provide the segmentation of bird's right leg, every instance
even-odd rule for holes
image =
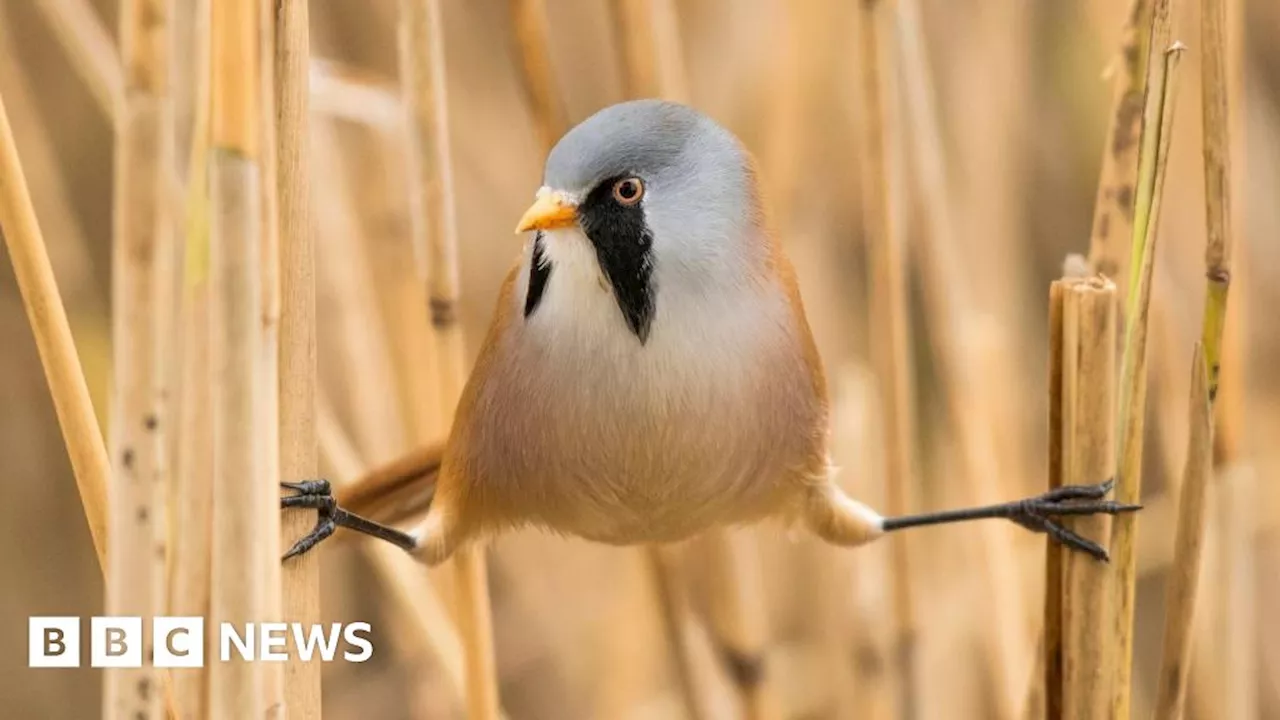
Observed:
[[[342,509],[332,493],[330,484],[327,480],[317,479],[299,482],[285,482],[280,485],[287,489],[294,490],[297,494],[281,498],[281,508],[309,508],[318,510],[317,523],[308,534],[297,540],[284,556],[284,560],[306,553],[335,532],[338,527],[344,527],[391,543],[407,551],[416,550],[417,542],[413,536]]]
[[[343,527],[390,542],[411,552],[418,546],[412,536],[389,526],[426,514],[430,507],[435,493],[435,485],[443,452],[442,444],[414,450],[391,462],[373,469],[353,482],[344,483],[335,494],[326,480],[311,480],[281,485],[298,493],[281,499],[281,508],[309,508],[318,510],[317,523],[311,532],[296,542],[284,559],[305,553],[332,535],[338,527]]]

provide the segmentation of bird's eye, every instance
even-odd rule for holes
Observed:
[[[613,196],[617,202],[628,207],[637,204],[643,196],[644,192],[644,186],[642,182],[639,178],[631,177],[620,180],[616,182],[613,188]]]

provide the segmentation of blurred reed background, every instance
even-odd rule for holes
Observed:
[[[1106,204],[1131,204],[1100,164],[1126,148],[1108,134],[1117,84],[1140,52],[1122,53],[1129,3],[912,0],[879,3],[761,0],[326,0],[310,3],[310,66],[295,65],[298,35],[262,43],[259,62],[277,69],[276,88],[248,84],[234,35],[211,40],[208,1],[0,0],[0,91],[99,421],[104,427],[136,404],[107,408],[113,356],[155,342],[174,350],[133,371],[169,378],[173,432],[154,442],[174,482],[144,502],[169,516],[167,596],[144,600],[191,613],[243,613],[226,571],[187,558],[248,557],[271,544],[209,532],[210,455],[253,462],[205,445],[214,403],[239,409],[221,420],[274,445],[278,412],[280,453],[251,466],[261,475],[308,471],[308,432],[319,436],[319,470],[340,482],[444,433],[454,393],[489,319],[499,284],[520,249],[510,230],[539,184],[543,155],[563,130],[601,107],[631,96],[665,96],[692,103],[734,130],[755,154],[832,381],[836,462],[854,494],[879,508],[931,509],[1022,497],[1058,481],[1091,482],[1089,468],[1111,468],[1125,428],[1092,410],[1121,401],[1122,358],[1104,351],[1126,337],[1129,292],[1128,233],[1093,261],[1118,284],[1084,281],[1052,281],[1086,273],[1091,236],[1108,234]],[[1044,674],[1081,681],[1078,655],[1114,647],[1106,612],[1081,601],[1101,591],[1075,559],[1053,560],[1047,613],[1062,622],[1045,637],[1045,539],[995,522],[921,530],[852,552],[764,526],[651,553],[520,531],[491,544],[487,572],[498,689],[507,718],[1032,718],[1062,709]],[[1280,718],[1280,516],[1280,324],[1269,313],[1280,287],[1280,3],[1226,0],[1223,87],[1229,101],[1232,280],[1212,457],[1187,452],[1206,420],[1189,375],[1205,302],[1206,195],[1201,77],[1203,0],[1173,2],[1171,39],[1184,41],[1150,297],[1143,503],[1137,523],[1131,716],[1171,718],[1168,637],[1189,648],[1185,718]],[[0,716],[85,719],[103,708],[102,672],[26,669],[27,616],[102,613],[105,585],[10,261],[0,263],[0,527],[8,541],[0,545]],[[454,598],[478,598],[447,568],[426,573],[394,549],[365,542],[328,544],[320,553],[320,619],[373,623],[374,660],[323,667],[324,717],[441,718],[465,715],[465,638],[487,629]],[[235,406],[247,396],[199,381],[204,363],[236,358],[263,388],[277,381],[263,357],[305,357],[310,309],[295,293],[309,276],[307,241],[314,240],[317,411],[281,390],[279,408]],[[129,224],[147,222],[174,285],[144,288],[147,328],[116,315],[114,355],[112,302],[140,302],[113,283],[113,230]],[[209,282],[190,263],[213,213],[286,261],[261,263],[214,250]],[[1178,578],[1174,541],[1192,482],[1210,462],[1201,533],[1177,545],[1201,548],[1198,593]],[[235,698],[211,672],[215,711],[201,715],[204,676],[181,675],[163,686],[185,717],[238,717],[260,697]],[[286,318],[249,345],[208,349],[208,326],[249,307]],[[165,564],[140,559],[122,591],[167,587]],[[314,612],[304,576],[284,571],[289,612]],[[260,276],[263,295],[239,304],[216,283]],[[1183,609],[1196,597],[1194,629],[1165,628],[1166,606]],[[116,144],[130,129],[173,140],[160,149]],[[150,207],[117,160],[160,191]],[[279,383],[309,397],[308,376],[283,370]],[[293,0],[260,4],[269,28],[277,6],[306,22]],[[308,117],[295,113],[304,71],[310,86]],[[291,233],[308,200],[314,234]],[[146,40],[157,27],[172,33],[172,51]],[[309,186],[291,173],[309,148]],[[1064,717],[1102,717],[1080,700]],[[281,189],[256,203],[249,182]],[[221,13],[253,3],[211,0]],[[265,698],[281,687],[264,674]],[[431,10],[410,24],[405,10]]]

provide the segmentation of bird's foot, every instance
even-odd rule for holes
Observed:
[[[379,524],[344,510],[338,505],[329,482],[323,478],[299,482],[281,482],[282,487],[296,492],[297,494],[281,498],[281,509],[304,508],[317,510],[317,522],[310,532],[298,540],[281,559],[285,560],[305,554],[334,533],[338,527],[345,527],[392,543],[408,551],[416,548],[416,540],[406,533]]]
[[[1047,534],[1056,542],[1070,549],[1085,552],[1097,559],[1105,562],[1109,560],[1108,552],[1100,545],[1066,528],[1057,521],[1064,516],[1105,514],[1112,515],[1140,510],[1142,505],[1120,503],[1103,499],[1114,488],[1114,479],[1095,485],[1072,485],[1055,488],[1038,496],[1011,503],[1007,518],[1029,530]]]

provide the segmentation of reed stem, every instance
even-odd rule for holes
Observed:
[[[548,151],[568,129],[568,119],[562,95],[557,85],[550,49],[550,33],[545,0],[509,0],[516,47],[520,54],[523,85],[537,128],[542,147]]]
[[[678,14],[673,0],[614,0],[613,8],[624,71],[623,76],[626,96],[635,98],[658,97],[678,102],[688,102],[689,93],[678,29]]]
[[[183,231],[183,293],[181,302],[182,338],[179,405],[174,484],[170,593],[171,610],[175,615],[210,616],[212,557],[211,553],[213,501],[211,396],[209,355],[210,339],[209,237],[210,229],[208,170],[210,111],[210,0],[198,0],[185,9],[194,16],[186,23],[195,30],[194,61],[193,119]],[[173,675],[176,703],[184,710],[184,720],[207,718],[209,706],[209,669],[196,667]],[[206,627],[206,647],[215,633]]]
[[[1117,295],[1114,283],[1102,277],[1083,280],[1059,281],[1066,285],[1063,297],[1061,363],[1062,370],[1061,415],[1062,478],[1065,485],[1088,485],[1114,476],[1115,453],[1116,321]],[[1111,638],[1110,628],[1097,620],[1110,597],[1113,578],[1108,566],[1080,553],[1076,553],[1051,545],[1048,552],[1058,555],[1061,568],[1061,703],[1062,717],[1105,717],[1111,700],[1110,679],[1104,661]],[[1078,516],[1067,520],[1067,528],[1106,547],[1111,524],[1109,515]]]
[[[990,353],[972,339],[982,331],[974,319],[980,315],[972,273],[967,272],[960,249],[966,244],[954,229],[959,226],[953,202],[954,188],[949,187],[946,153],[936,107],[935,84],[928,60],[919,5],[916,0],[899,0],[897,5],[899,40],[898,46],[913,168],[921,203],[925,209],[922,242],[913,246],[922,275],[921,285],[929,319],[927,327],[946,399],[949,425],[959,444],[965,480],[965,505],[988,505],[1007,497],[1001,490],[997,433],[1000,405],[990,400],[1004,392],[1008,382],[989,361]],[[976,529],[985,606],[992,616],[1021,617],[1024,601],[1017,572],[1017,560],[1009,539],[1017,529],[988,525]],[[991,659],[998,717],[1013,718],[1023,670],[1030,659],[1031,642],[1022,623],[1010,622],[991,628],[984,638]]]
[[[1122,302],[1128,289],[1124,284],[1129,261],[1126,246],[1132,233],[1134,217],[1134,179],[1137,174],[1146,64],[1151,40],[1151,16],[1153,0],[1132,0],[1122,32],[1121,45],[1110,69],[1114,76],[1114,92],[1094,210],[1089,253],[1090,266],[1098,273],[1116,280]]]
[[[400,7],[400,61],[412,159],[410,183],[413,204],[414,242],[421,277],[426,287],[440,361],[440,417],[452,418],[467,376],[464,342],[456,308],[459,293],[456,215],[450,147],[441,4],[436,0],[402,0]],[[468,715],[473,720],[496,718],[500,714],[484,547],[459,548],[454,557],[458,622],[466,654]]]
[[[1148,61],[1135,211],[1121,379],[1119,458],[1115,498],[1119,503],[1139,503],[1141,493],[1143,443],[1146,409],[1148,320],[1157,232],[1176,101],[1177,71],[1183,45],[1168,43],[1171,36],[1171,0],[1157,0],[1154,10],[1150,52]],[[1135,547],[1137,514],[1125,514],[1113,520],[1111,555],[1117,577],[1106,612],[1116,637],[1109,647],[1107,671],[1113,673],[1111,715],[1117,717],[1130,716],[1134,602],[1136,585],[1136,560]]]
[[[166,183],[173,158],[169,68],[171,26],[164,0],[131,0],[121,6],[120,28],[125,90],[115,149],[113,276],[113,380],[109,446],[112,459],[110,530],[113,541],[108,549],[105,610],[108,615],[142,617],[144,648],[154,643],[148,630],[153,616],[167,614],[168,476],[163,445],[171,419],[167,410],[167,381],[163,369],[162,349],[166,330],[161,321],[174,299],[161,291],[172,276],[171,229]],[[104,716],[108,718],[159,718],[161,711],[160,672],[145,659],[139,668],[109,668],[104,674]]]
[[[896,170],[890,166],[891,105],[895,96],[886,62],[896,54],[889,28],[891,7],[883,2],[863,2],[860,26],[861,68],[861,98],[864,111],[862,185],[865,198],[862,207],[869,253],[873,344],[885,424],[885,491],[887,516],[908,515],[912,506],[911,494],[916,485],[913,363],[909,324],[904,242],[893,223],[891,208],[898,181]],[[893,668],[890,682],[896,685],[900,716],[915,718],[916,687],[913,651],[916,640],[914,600],[911,589],[911,560],[906,539],[890,539]]]
[[[261,167],[263,148],[261,10],[257,0],[216,0],[212,4],[212,54],[210,139],[211,217],[210,256],[210,352],[213,428],[213,520],[211,622],[231,622],[239,627],[279,615],[279,607],[269,607],[278,590],[267,585],[275,573],[265,564],[279,562],[279,537],[266,513],[278,513],[278,478],[267,478],[266,471],[277,466],[272,456],[278,451],[261,398],[272,389],[263,385],[264,334],[263,201]],[[231,660],[210,666],[210,717],[261,717],[269,688],[268,667],[233,656]]]
[[[110,463],[51,265],[19,159],[8,114],[0,96],[0,226],[42,364],[100,567],[106,573],[108,540],[107,484],[110,473]]]
[[[280,476],[291,481],[317,477],[317,440],[316,419],[317,359],[314,236],[310,209],[309,48],[308,7],[306,0],[289,0],[274,4],[274,62],[277,228],[279,243],[280,286],[279,367]],[[285,621],[309,624],[320,622],[319,571],[320,553],[307,553],[282,567],[282,610]],[[284,668],[284,702],[290,717],[319,718],[321,711],[321,665],[292,656]],[[315,521],[315,512],[296,510],[282,514],[281,544],[287,546],[311,529]]]
[[[1196,602],[1206,524],[1206,494],[1213,475],[1212,405],[1209,394],[1212,382],[1208,374],[1206,354],[1202,345],[1197,343],[1193,360],[1190,402],[1190,434],[1185,467],[1180,492],[1174,556],[1167,582],[1164,636],[1154,717],[1164,720],[1177,720],[1182,717],[1190,668]]]

